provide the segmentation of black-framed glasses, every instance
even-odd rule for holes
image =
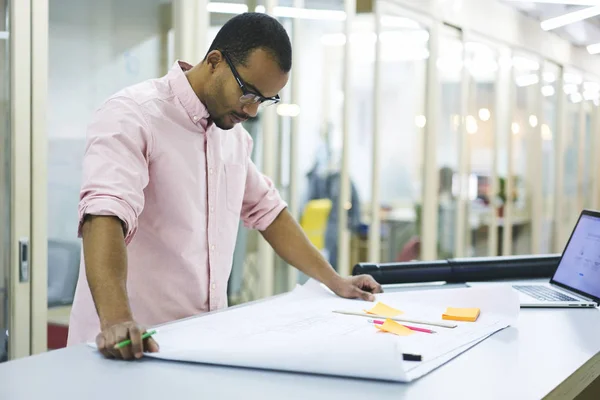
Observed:
[[[255,92],[248,89],[247,85],[240,76],[229,57],[225,52],[221,50],[222,54],[229,66],[239,86],[243,93],[239,100],[242,104],[246,105],[250,105],[258,103],[263,107],[267,107],[279,103],[281,99],[279,95],[272,97],[266,97],[261,94],[257,91]]]

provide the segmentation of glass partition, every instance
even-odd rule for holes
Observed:
[[[541,89],[542,99],[542,113],[540,121],[541,125],[540,129],[542,150],[541,150],[542,210],[541,214],[542,218],[540,222],[541,226],[539,230],[541,235],[540,242],[540,247],[533,251],[542,254],[552,253],[553,249],[555,226],[556,223],[554,213],[555,201],[556,159],[556,135],[558,134],[557,115],[559,109],[558,104],[558,97],[559,89],[557,84],[561,71],[559,66],[550,62],[545,62],[542,77],[542,85]]]
[[[428,121],[425,115],[425,102],[427,67],[427,60],[429,56],[429,31],[423,24],[397,9],[391,6],[382,10],[381,55],[380,79],[382,83],[379,103],[381,108],[379,112],[380,122],[379,126],[381,146],[379,152],[380,211],[382,232],[381,261],[386,262],[420,259],[420,212],[423,182],[423,133]],[[367,125],[362,135],[369,135],[371,126]],[[357,170],[365,166],[355,165]],[[372,106],[367,100],[368,108]]]
[[[594,149],[597,142],[594,138],[593,125],[596,106],[600,100],[600,84],[594,79],[587,79],[583,82],[582,89],[582,94],[584,99],[583,106],[584,119],[583,146],[584,151],[583,158],[583,170],[581,194],[583,198],[582,207],[586,209],[591,209],[595,208],[593,191],[595,180],[598,175],[594,169],[596,164],[594,161]]]
[[[337,211],[339,196],[343,104],[344,98],[342,83],[344,56],[344,46],[347,39],[344,33],[344,22],[337,20],[302,20],[297,20],[302,37],[294,51],[298,55],[294,59],[294,69],[299,75],[300,83],[296,97],[298,101],[297,116],[298,132],[297,147],[290,150],[296,152],[297,165],[296,175],[300,225],[307,231],[312,242],[336,268],[337,257],[338,227]],[[360,220],[360,207],[362,199],[357,199],[356,188],[359,181],[363,183],[362,176],[355,175],[356,169],[350,168],[350,177],[353,189],[352,204],[349,214],[349,221]],[[350,38],[354,55],[361,40],[369,40],[373,28],[370,33],[357,33]],[[353,156],[357,155],[356,149],[351,148],[349,153]],[[306,276],[299,274],[300,282],[306,281]],[[364,61],[361,68],[367,68],[369,61]],[[280,109],[279,113],[285,113],[291,110]],[[370,74],[366,79],[372,81]],[[360,193],[364,195],[364,187]],[[371,113],[366,109],[367,116]]]
[[[512,135],[512,193],[504,193],[505,201],[513,201],[511,221],[512,221],[512,244],[511,255],[528,254],[532,253],[531,242],[531,236],[533,219],[532,206],[532,180],[537,178],[538,171],[534,163],[536,159],[534,149],[537,144],[534,137],[540,118],[537,105],[541,88],[540,81],[540,62],[534,56],[523,53],[516,53],[513,57],[512,62],[514,73],[514,80],[515,100],[513,112],[513,118],[510,128]]]
[[[578,188],[580,180],[579,175],[579,168],[580,162],[579,158],[584,155],[580,153],[581,127],[582,119],[581,117],[583,97],[581,92],[582,80],[580,72],[569,70],[564,73],[564,85],[563,89],[567,97],[564,117],[566,118],[564,138],[565,139],[564,156],[564,164],[560,167],[564,169],[562,217],[563,215],[561,234],[561,247],[564,246],[578,217],[580,209],[578,198]]]
[[[350,259],[351,268],[355,263],[368,261],[368,235],[372,233],[369,229],[370,207],[372,195],[372,185],[373,159],[372,155],[373,135],[373,111],[375,60],[376,37],[374,22],[372,15],[358,14],[355,18],[353,26],[353,35],[351,42],[352,67],[350,71],[352,86],[352,102],[349,125],[349,172],[351,188],[351,198],[348,206],[349,210],[348,221],[351,232]],[[386,55],[390,56],[389,45],[390,41],[401,40],[405,37],[401,31],[395,31],[384,29],[380,36],[383,57],[382,69],[386,68],[385,63]],[[341,107],[336,110],[340,115],[344,115]]]
[[[459,161],[463,117],[462,102],[463,54],[463,45],[459,32],[449,29],[445,29],[440,37],[439,50],[439,56],[436,65],[438,70],[440,85],[440,101],[438,114],[434,117],[438,118],[437,147],[437,168],[439,175],[438,206],[438,259],[450,258],[456,255],[457,244],[456,240],[459,197],[463,195],[464,183],[468,181],[465,176],[461,176]],[[465,124],[471,124],[471,117],[465,117]],[[429,159],[425,162],[434,162]]]
[[[467,246],[465,255],[479,257],[489,255],[490,228],[495,195],[492,191],[492,180],[494,173],[494,139],[497,116],[495,95],[498,70],[498,55],[495,49],[486,44],[475,42],[467,42],[465,46],[466,66],[470,79],[469,91],[468,114],[465,121],[467,134],[469,160],[468,193]]]

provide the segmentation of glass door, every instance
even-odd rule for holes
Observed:
[[[11,163],[10,122],[10,104],[9,93],[10,71],[10,60],[8,14],[8,0],[0,0],[0,362],[6,361],[8,357],[8,322],[9,311],[8,307],[10,251],[10,210],[11,188],[9,171]]]
[[[530,254],[532,250],[533,211],[532,207],[534,195],[532,182],[537,171],[535,153],[538,143],[534,140],[539,123],[539,117],[537,107],[541,89],[540,82],[540,62],[533,54],[518,53],[513,56],[512,62],[514,73],[514,87],[515,95],[514,100],[513,117],[510,129],[512,134],[511,139],[512,152],[509,172],[511,176],[506,178],[513,181],[506,185],[505,202],[512,202],[510,221],[507,225],[512,241],[510,253],[514,255],[521,254]]]
[[[463,68],[464,48],[460,32],[452,28],[441,29],[438,59],[436,65],[439,81],[438,127],[437,136],[436,166],[438,175],[438,219],[437,252],[438,258],[444,259],[463,256],[462,251],[464,247],[465,212],[466,208],[465,171],[465,167],[461,162],[460,156],[464,153],[462,146],[464,142],[464,131],[462,126],[463,102]]]
[[[559,65],[546,61],[544,67],[542,77],[543,83],[541,88],[542,100],[542,112],[540,121],[541,125],[540,132],[542,144],[541,176],[542,182],[542,216],[539,229],[541,235],[538,249],[532,249],[541,254],[545,254],[552,253],[555,241],[556,223],[555,219],[556,185],[557,174],[556,157],[557,136],[558,128],[557,115],[559,108],[559,89],[558,84],[561,71]]]
[[[423,210],[424,206],[424,137],[433,124],[427,121],[426,102],[428,67],[430,63],[430,21],[420,15],[411,13],[391,2],[381,1],[378,5],[381,14],[379,41],[380,46],[378,108],[376,115],[378,135],[377,159],[363,159],[364,166],[370,161],[377,164],[377,198],[373,208],[377,211],[380,219],[380,262],[401,262],[424,258],[422,246],[425,242]],[[360,143],[362,137],[368,134],[371,122],[355,132],[355,154],[360,154],[360,149],[373,146],[368,142]],[[358,179],[362,193],[368,193],[372,188],[367,185],[369,174],[366,179]],[[355,163],[354,176],[360,176],[361,163]],[[372,108],[368,102],[358,106],[356,110]],[[351,124],[358,128],[361,123],[357,120]],[[364,46],[363,52],[367,52],[368,42]],[[372,228],[368,234],[377,234]],[[373,200],[371,196],[366,199],[369,203]]]
[[[576,222],[581,208],[579,201],[578,190],[581,186],[580,181],[580,159],[583,155],[580,147],[581,143],[582,113],[583,110],[582,105],[583,97],[581,92],[582,88],[582,77],[580,73],[573,70],[565,72],[563,77],[564,83],[564,91],[567,96],[567,101],[565,113],[566,121],[564,163],[562,167],[564,172],[563,189],[563,211],[561,225],[561,246],[565,245],[568,239],[572,229]]]
[[[0,83],[0,361],[27,356],[32,353],[31,289],[32,273],[30,237],[31,229],[31,117],[32,104],[31,97],[31,47],[33,42],[31,32],[31,18],[32,0],[15,2],[0,0]]]
[[[495,211],[496,197],[494,181],[496,180],[495,157],[496,130],[498,115],[496,107],[496,96],[499,66],[498,61],[499,56],[496,47],[480,39],[465,41],[465,67],[470,77],[468,98],[467,115],[465,121],[467,134],[464,140],[468,141],[467,161],[469,165],[468,176],[468,206],[465,255],[477,257],[497,255],[496,245],[490,244],[494,227],[493,220]]]

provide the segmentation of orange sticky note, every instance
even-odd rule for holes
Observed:
[[[382,331],[391,333],[395,334],[399,336],[406,336],[410,335],[414,333],[414,331],[390,319],[386,319],[382,325],[374,325]]]
[[[442,319],[447,320],[474,322],[476,321],[480,313],[480,308],[457,308],[447,307],[446,312],[442,315]]]
[[[369,310],[365,310],[366,313],[377,315],[390,318],[393,317],[403,314],[403,312],[380,302],[378,302],[374,307]]]

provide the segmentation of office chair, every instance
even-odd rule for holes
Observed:
[[[48,307],[72,304],[79,273],[81,247],[79,241],[70,241],[48,240]]]

